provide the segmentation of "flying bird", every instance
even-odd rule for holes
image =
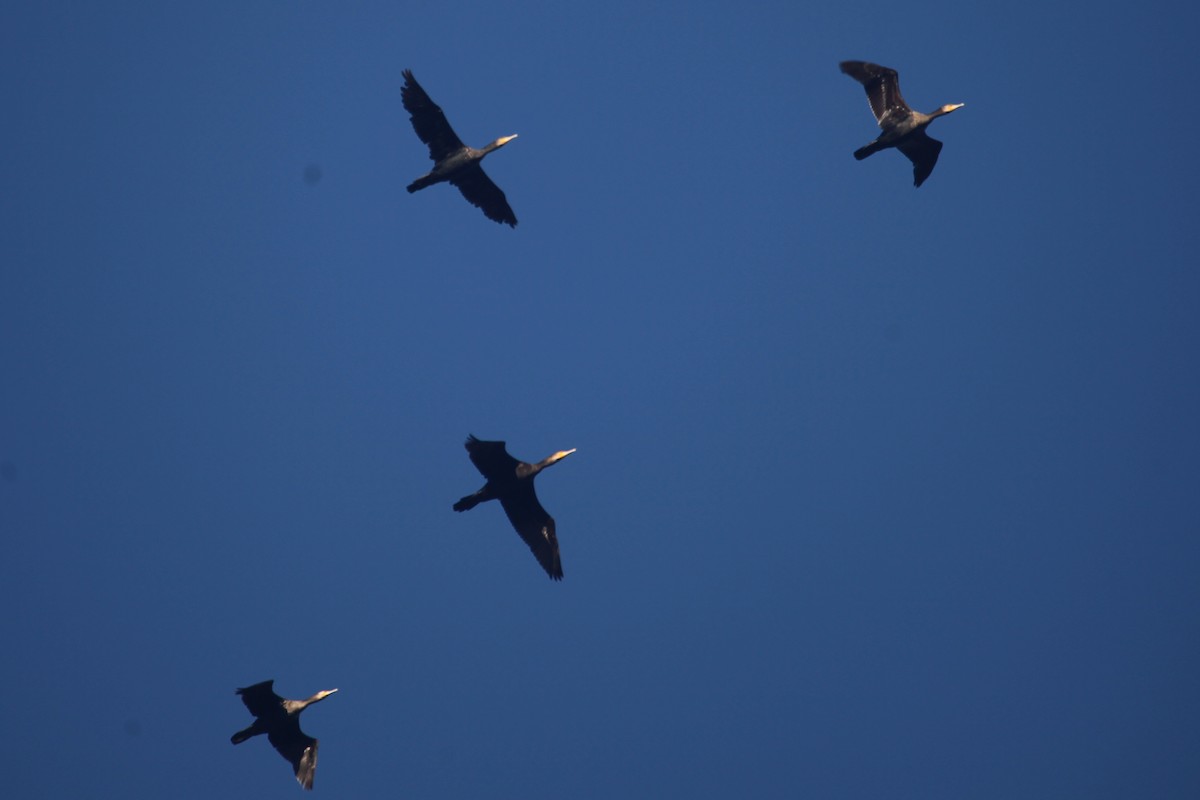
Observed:
[[[418,83],[410,70],[403,70],[405,82],[401,91],[404,108],[410,113],[412,124],[420,140],[429,147],[430,157],[434,162],[433,169],[407,186],[407,192],[412,193],[439,182],[448,182],[456,186],[469,203],[481,209],[488,218],[515,228],[517,220],[507,201],[504,193],[483,171],[480,163],[485,156],[516,138],[516,134],[499,138],[481,149],[467,147],[454,132],[440,107],[436,105]]]
[[[557,452],[535,464],[519,461],[508,454],[504,441],[482,441],[471,435],[465,443],[471,461],[486,479],[485,485],[475,493],[462,498],[452,506],[456,512],[466,511],[485,501],[498,499],[514,528],[529,547],[551,579],[560,581],[563,576],[554,520],[540,504],[534,490],[534,480],[541,471],[575,452],[575,449]]]
[[[338,691],[334,689],[319,692],[305,700],[292,700],[282,698],[273,692],[273,679],[235,690],[256,720],[249,727],[234,734],[231,738],[233,744],[239,744],[254,736],[265,733],[273,747],[292,764],[297,780],[304,789],[311,790],[317,762],[318,740],[305,734],[299,727],[299,716],[304,709]]]
[[[965,104],[947,104],[928,114],[913,111],[901,97],[897,72],[893,69],[863,61],[844,61],[839,65],[842,72],[857,80],[864,86],[873,113],[882,132],[874,141],[854,152],[854,158],[861,160],[883,149],[894,147],[901,151],[914,165],[914,185],[918,187],[930,176],[944,143],[928,136],[925,129],[936,118],[960,108]]]

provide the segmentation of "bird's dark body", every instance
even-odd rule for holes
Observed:
[[[928,125],[928,120],[921,124],[914,113],[906,113],[892,112],[879,124],[883,132],[872,144],[860,149],[864,150],[874,146],[873,152],[890,147],[895,147]]]
[[[481,151],[473,148],[464,147],[436,164],[430,172],[414,181],[406,187],[408,192],[412,193],[440,182],[448,182],[457,172],[482,158]]]

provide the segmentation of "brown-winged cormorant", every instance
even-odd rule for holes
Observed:
[[[560,581],[563,576],[554,520],[540,504],[535,493],[534,480],[539,472],[573,453],[575,449],[557,452],[535,464],[519,461],[508,454],[504,441],[482,441],[471,435],[465,443],[471,461],[487,481],[480,490],[459,500],[453,507],[456,512],[468,510],[485,501],[498,499],[513,526],[529,547],[551,579]]]
[[[252,725],[234,734],[230,740],[236,745],[254,736],[265,733],[273,747],[293,766],[296,778],[303,788],[311,790],[317,762],[318,740],[307,735],[299,728],[299,715],[308,706],[324,699],[338,690],[334,689],[319,692],[305,700],[292,700],[283,698],[274,693],[272,679],[254,685],[236,690],[247,708],[256,718]]]
[[[892,147],[899,149],[914,165],[914,185],[918,187],[930,176],[944,143],[928,136],[925,131],[930,122],[963,106],[961,103],[944,105],[929,115],[913,111],[906,103],[900,93],[898,74],[895,70],[872,63],[859,61],[844,61],[839,65],[842,72],[857,80],[864,86],[873,113],[882,132],[876,140],[854,152],[854,158],[861,160],[881,150]]]
[[[452,129],[440,107],[436,105],[418,83],[410,69],[403,71],[405,83],[401,90],[403,106],[410,113],[412,124],[420,140],[428,145],[431,159],[435,162],[433,169],[407,186],[407,191],[411,193],[443,181],[453,184],[470,203],[480,208],[489,219],[515,227],[517,220],[502,191],[482,170],[480,162],[489,153],[517,138],[516,134],[500,138],[480,149],[465,146]]]

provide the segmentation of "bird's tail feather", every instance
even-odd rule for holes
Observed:
[[[880,149],[873,143],[855,150],[853,154],[856,160],[862,160],[875,153]]]
[[[239,731],[231,736],[231,742],[236,745],[245,741],[252,737],[255,733],[253,727]]]
[[[409,193],[413,193],[435,183],[436,181],[430,179],[429,174],[413,181],[406,188]]]
[[[453,505],[453,510],[460,512],[472,509],[481,502],[480,498],[474,494],[463,497]]]

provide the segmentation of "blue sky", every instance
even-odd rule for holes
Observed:
[[[0,497],[5,779],[18,797],[296,797],[287,766],[260,739],[235,748],[227,738],[249,720],[232,690],[270,677],[291,698],[338,687],[303,723],[322,743],[315,791],[334,797],[819,798],[1195,797],[1200,790],[1199,459],[1195,111],[1178,96],[1195,67],[1195,9],[1075,3],[990,6],[917,3],[485,4],[128,3],[119,11],[55,2],[5,10],[1,26]],[[449,506],[481,484],[461,445],[467,434],[503,440],[526,461],[574,447],[578,452],[539,478],[539,495],[557,521],[566,580],[549,582],[494,503],[457,516]],[[410,67],[468,144],[521,135],[485,163],[521,221],[516,231],[489,221],[445,185],[408,196],[403,187],[430,166],[400,104],[401,69]],[[836,68],[846,58],[894,66],[914,108],[967,104],[931,130],[946,145],[932,178],[915,191],[908,162],[892,151],[853,161],[876,131],[861,88]]]

